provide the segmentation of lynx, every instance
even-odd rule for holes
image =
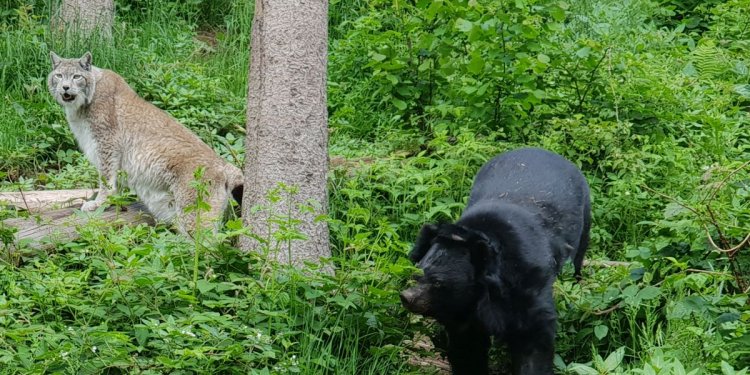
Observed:
[[[242,193],[243,176],[239,168],[222,159],[201,139],[162,110],[143,99],[115,72],[93,66],[91,53],[87,52],[80,58],[65,59],[51,51],[52,70],[48,77],[48,87],[51,94],[62,107],[80,149],[100,173],[100,181],[96,198],[83,204],[80,210],[87,211],[97,210],[116,189],[118,171],[125,171],[128,188],[132,189],[156,219],[176,225],[181,232],[188,233],[194,230],[196,225],[196,212],[186,213],[185,207],[195,204],[197,192],[191,183],[199,166],[204,168],[203,179],[208,185],[208,193],[204,200],[211,208],[203,217],[208,224],[222,218],[231,194],[238,200]]]

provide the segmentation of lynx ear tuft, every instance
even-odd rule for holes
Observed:
[[[53,68],[53,69],[57,67],[60,64],[61,60],[61,59],[55,52],[51,51],[50,52],[50,56]]]
[[[79,63],[84,70],[88,71],[92,70],[91,69],[92,56],[90,52],[87,52],[80,58]]]

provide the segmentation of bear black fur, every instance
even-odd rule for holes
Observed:
[[[553,298],[553,283],[567,258],[573,258],[576,279],[580,279],[584,255],[588,245],[590,224],[590,200],[588,184],[579,169],[561,156],[542,149],[526,148],[500,154],[484,165],[476,176],[467,207],[456,224],[425,225],[418,236],[409,258],[424,272],[415,286],[400,293],[403,304],[410,311],[434,318],[445,327],[448,335],[448,358],[454,375],[488,375],[488,353],[491,336],[506,344],[511,357],[512,373],[518,375],[552,375],[557,316]]]

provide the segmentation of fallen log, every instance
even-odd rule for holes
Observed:
[[[142,223],[153,225],[154,221],[145,208],[141,203],[136,203],[123,207],[109,207],[102,212],[83,212],[79,210],[82,201],[86,196],[87,190],[65,190],[44,192],[4,193],[0,194],[0,204],[8,204],[23,209],[27,208],[30,213],[28,217],[7,219],[2,222],[2,226],[16,229],[12,246],[15,250],[23,248],[42,250],[46,250],[58,243],[63,243],[75,240],[79,237],[78,229],[92,220],[100,220],[117,227],[125,225],[136,225]],[[61,207],[66,207],[49,210],[42,210],[48,207]]]
[[[47,211],[58,208],[69,207],[79,205],[93,197],[96,192],[96,189],[75,189],[73,190],[58,190],[18,192],[0,192],[0,205],[8,205],[31,212],[38,212]]]

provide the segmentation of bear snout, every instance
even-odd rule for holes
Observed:
[[[403,305],[406,309],[414,313],[421,314],[425,314],[428,310],[428,304],[424,296],[424,288],[420,286],[416,286],[408,289],[400,293],[400,298]]]

